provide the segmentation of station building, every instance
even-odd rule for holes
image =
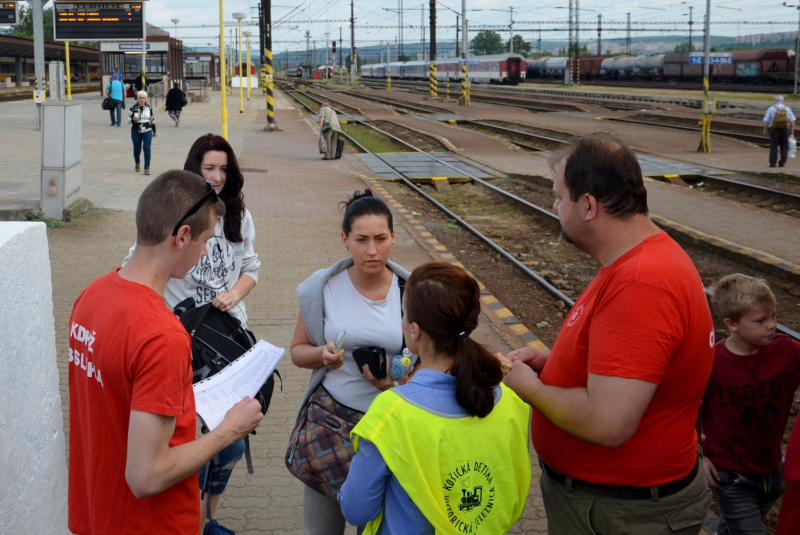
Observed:
[[[21,87],[35,84],[34,50],[33,39],[22,37],[6,35],[0,35],[0,87]],[[100,79],[100,52],[96,49],[70,45],[70,62],[71,76],[74,82],[88,82]],[[45,63],[53,61],[65,61],[66,57],[65,44],[61,42],[45,42],[44,46],[45,58]]]
[[[145,76],[149,85],[163,83],[167,91],[172,83],[176,81],[183,85],[183,45],[182,41],[172,38],[168,32],[148,23],[147,28],[145,59],[146,71]],[[118,72],[122,74],[124,83],[133,84],[142,71],[142,41],[126,41],[104,41],[100,42],[101,60],[101,68],[103,75],[102,87],[106,87],[113,73]]]

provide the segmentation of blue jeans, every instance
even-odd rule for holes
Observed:
[[[110,110],[111,124],[115,124],[119,127],[121,124],[122,102],[123,101],[112,99],[109,101],[115,106]],[[116,112],[116,120],[115,117],[115,110]]]
[[[144,169],[148,170],[150,168],[151,154],[151,146],[153,135],[152,130],[144,133],[131,132],[131,136],[133,144],[133,149],[134,159],[136,164],[140,164],[140,156],[143,145],[144,151],[144,159],[145,157]]]
[[[243,456],[245,449],[245,444],[243,439],[233,443],[221,451],[216,457],[211,460],[210,467],[210,488],[209,493],[213,495],[218,495],[223,493],[230,478],[233,469],[237,463]],[[206,464],[199,471],[199,480],[200,488],[202,491],[206,478]]]
[[[781,494],[782,472],[782,466],[775,471],[758,476],[745,476],[733,471],[722,469],[718,471],[720,476],[719,489],[712,489],[720,510],[721,515],[717,530],[718,535],[763,535],[765,531],[763,521],[766,515]]]

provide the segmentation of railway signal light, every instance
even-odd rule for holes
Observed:
[[[335,55],[336,51],[336,41],[333,41],[332,46],[332,51]]]

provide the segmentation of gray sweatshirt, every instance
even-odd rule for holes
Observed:
[[[355,261],[350,257],[339,261],[331,267],[320,270],[314,273],[297,287],[297,293],[299,305],[306,327],[309,340],[313,346],[322,346],[326,344],[324,332],[323,289],[329,278],[343,271],[352,265]],[[301,411],[314,391],[321,383],[329,368],[324,365],[312,371],[306,394],[300,407]],[[402,267],[391,261],[387,261],[387,266],[402,279],[408,280],[410,273]]]

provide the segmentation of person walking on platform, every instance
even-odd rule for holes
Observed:
[[[224,448],[248,435],[263,419],[258,400],[246,398],[233,406],[216,429],[196,440],[196,406],[192,387],[191,340],[183,325],[164,304],[164,292],[169,280],[182,279],[206,251],[207,241],[213,237],[214,223],[226,209],[211,186],[194,173],[175,169],[156,178],[142,192],[136,211],[137,249],[124,267],[118,268],[92,282],[75,301],[70,318],[69,351],[69,452],[68,531],[77,535],[197,535],[199,513],[197,470]]]
[[[193,297],[197,308],[210,302],[215,308],[230,313],[246,330],[248,319],[244,300],[257,284],[260,262],[254,250],[255,230],[252,214],[245,207],[243,189],[244,178],[234,151],[228,142],[220,136],[209,134],[197,139],[189,151],[184,169],[202,177],[212,185],[216,194],[225,203],[225,215],[217,217],[213,234],[206,242],[206,252],[182,279],[170,278],[163,293],[167,309],[172,310],[185,299]],[[233,470],[245,451],[245,440],[239,440],[226,447],[208,465],[199,471],[200,492],[204,496],[201,501],[200,533],[215,534],[225,530],[216,521],[217,510]],[[124,266],[135,252],[137,245],[135,242],[123,263]]]
[[[152,139],[157,137],[155,120],[152,107],[147,102],[148,94],[143,91],[137,92],[137,103],[130,107],[129,114],[128,123],[132,125],[131,134],[135,164],[135,171],[140,172],[140,157],[143,147],[144,153],[144,175],[150,175],[151,150]]]
[[[769,167],[774,168],[777,162],[779,167],[784,167],[788,156],[789,144],[789,137],[793,135],[796,120],[795,116],[790,108],[784,104],[784,97],[779,95],[775,97],[775,104],[768,109],[763,119],[764,125],[763,134],[769,136],[770,143],[769,162]],[[780,160],[778,160],[778,149],[780,149]]]
[[[414,269],[404,292],[402,330],[409,350],[420,357],[415,373],[408,383],[378,395],[352,433],[356,451],[346,480],[338,496],[344,515],[352,525],[367,524],[364,534],[407,534],[456,533],[455,526],[480,526],[480,533],[506,533],[522,514],[531,484],[531,466],[528,445],[531,408],[502,383],[503,375],[499,361],[469,335],[477,328],[481,310],[480,289],[476,281],[462,269],[447,263],[428,263]]]
[[[686,252],[648,218],[647,192],[635,153],[611,135],[598,133],[575,139],[552,157],[554,204],[565,240],[599,261],[601,269],[569,311],[550,353],[530,347],[510,352],[512,368],[504,381],[533,407],[532,440],[543,470],[540,482],[550,535],[590,535],[596,533],[699,534],[713,498],[705,477],[695,424],[714,358],[714,327],[700,276]]]
[[[121,112],[125,98],[125,91],[124,84],[119,79],[117,74],[113,74],[111,80],[107,86],[106,91],[113,107],[109,110],[111,119],[111,126],[121,127]]]
[[[329,103],[325,102],[321,106],[319,114],[321,131],[325,138],[327,145],[327,151],[323,159],[326,160],[331,160],[335,159],[339,134],[342,130],[338,118],[336,111],[331,107]]]
[[[323,402],[332,411],[344,411],[360,419],[379,394],[393,386],[391,375],[387,373],[385,379],[376,379],[367,364],[359,366],[353,354],[385,354],[387,359],[402,352],[403,344],[401,290],[409,276],[408,271],[389,260],[395,237],[392,213],[384,202],[367,190],[363,193],[358,192],[346,203],[341,235],[342,243],[350,255],[328,268],[317,271],[297,287],[300,313],[291,346],[291,361],[298,367],[314,370],[298,417],[304,419],[309,407]],[[303,517],[306,535],[343,535],[346,522],[335,496],[347,474],[353,453],[352,444],[339,441],[341,446],[331,464],[325,465],[304,488]],[[308,455],[300,451],[297,455],[286,457],[289,469],[302,461],[304,470],[314,470]],[[290,448],[297,447],[298,438],[292,435]],[[314,489],[310,485],[316,481],[321,481]],[[324,462],[321,457],[313,462]]]
[[[147,81],[144,72],[142,72],[136,77],[134,85],[137,93],[143,91],[147,91]]]
[[[166,109],[171,119],[175,122],[175,126],[178,127],[180,122],[180,117],[182,109],[187,103],[184,91],[182,91],[178,82],[174,82],[173,87],[168,93],[166,97]]]

